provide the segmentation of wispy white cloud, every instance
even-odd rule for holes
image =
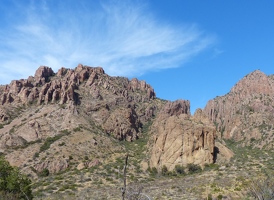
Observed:
[[[56,70],[63,66],[73,68],[79,63],[91,66],[102,66],[109,75],[132,76],[137,76],[150,71],[182,66],[189,59],[208,47],[214,42],[214,38],[200,30],[195,24],[181,25],[164,22],[158,18],[149,10],[149,6],[143,4],[130,1],[105,1],[102,3],[91,1],[79,1],[82,3],[76,3],[76,1],[49,1],[30,1],[28,5],[18,4],[13,6],[12,14],[20,16],[20,20],[13,17],[9,22],[7,26],[0,28],[0,83],[6,83],[15,78],[25,78],[29,75],[34,74],[35,69],[42,65],[46,65],[51,67]],[[6,20],[7,18],[7,13],[11,11],[11,7],[4,12]]]

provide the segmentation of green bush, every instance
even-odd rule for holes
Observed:
[[[223,194],[222,196],[221,194],[217,196],[217,198],[218,200],[222,200],[223,198]]]
[[[37,174],[41,177],[45,177],[49,176],[49,170],[46,168],[44,169],[40,172]]]
[[[62,132],[61,130],[61,134],[59,134],[53,137],[49,137],[45,140],[44,144],[40,147],[40,152],[46,151],[46,150],[50,148],[50,145],[64,136],[68,135],[71,133],[67,130],[63,130]]]
[[[164,175],[168,175],[168,170],[166,166],[164,164],[161,171],[162,175],[166,176]]]
[[[176,165],[174,170],[176,174],[183,175],[185,174],[184,167],[180,165]]]
[[[63,142],[59,144],[57,145],[59,146],[63,146],[67,143]]]
[[[214,163],[210,163],[212,164],[205,164],[205,166],[204,170],[207,170],[205,171],[210,170],[218,170],[219,169],[219,165]]]
[[[1,199],[31,199],[33,198],[31,188],[31,180],[24,175],[20,173],[18,169],[11,166],[10,165],[3,157],[0,157],[0,193]]]
[[[149,166],[148,171],[152,176],[156,176],[154,175],[158,174],[158,169],[157,171],[156,167],[150,168]]]
[[[40,157],[39,156],[39,152],[37,152],[33,155],[33,159]]]
[[[207,199],[210,200],[214,199],[212,198],[212,194],[208,194],[208,195]]]
[[[81,127],[77,127],[72,130],[75,132],[80,132],[81,131]]]
[[[194,164],[190,163],[192,164],[188,164],[187,167],[190,174],[197,173],[202,171],[201,167],[198,165]]]

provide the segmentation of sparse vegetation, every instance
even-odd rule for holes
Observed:
[[[190,174],[197,173],[202,171],[202,168],[198,165],[194,164],[190,163],[192,164],[188,164],[187,167],[188,171]]]
[[[248,191],[251,196],[256,199],[261,200],[273,200],[274,198],[274,181],[273,177],[271,177],[267,176],[269,177],[258,179],[259,180],[254,180],[254,179],[249,183],[248,187]]]
[[[166,176],[164,175],[168,175],[168,170],[166,166],[164,164],[161,171],[162,175]]]
[[[182,175],[186,174],[185,173],[184,167],[180,165],[176,165],[174,170],[176,174]]]
[[[63,131],[63,132],[53,137],[50,137],[46,138],[45,142],[44,143],[40,148],[40,153],[49,149],[51,144],[58,140],[64,136],[70,134],[70,132],[66,130]]]
[[[44,169],[40,172],[37,174],[41,177],[46,177],[50,175],[48,174],[50,174],[48,169],[46,168]]]
[[[75,128],[72,130],[75,132],[80,132],[81,131],[81,127],[79,126]]]
[[[148,171],[152,177],[153,176],[154,176],[158,174],[158,171],[156,167],[152,167],[151,169],[149,166]]]
[[[37,152],[33,155],[33,159],[38,158],[39,157],[39,153]]]

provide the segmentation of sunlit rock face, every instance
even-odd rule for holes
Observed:
[[[215,127],[207,118],[203,113],[201,109],[196,110],[194,116],[190,116],[190,106],[188,101],[179,100],[175,102],[167,103],[155,120],[152,126],[151,131],[153,138],[150,145],[152,145],[151,156],[149,163],[150,167],[155,167],[159,169],[165,165],[169,170],[173,170],[176,165],[186,165],[190,163],[201,165],[208,163],[213,163],[214,159],[215,131]]]
[[[216,125],[217,129],[222,134],[222,138],[231,139],[238,141],[242,141],[241,146],[251,145],[251,139],[257,141],[254,145],[260,148],[264,146],[271,149],[271,142],[274,139],[271,137],[274,127],[273,128],[274,120],[274,80],[273,76],[266,76],[263,72],[256,70],[243,78],[231,89],[229,93],[223,96],[210,100],[205,107],[204,111],[208,118]]]
[[[55,73],[50,67],[42,66],[37,69],[34,76],[19,80],[14,80],[9,84],[0,86],[0,152],[4,154],[11,164],[23,168],[35,176],[34,171],[38,173],[46,169],[53,173],[76,167],[83,162],[83,157],[88,153],[90,159],[85,162],[91,163],[97,159],[97,164],[102,163],[102,158],[106,158],[109,152],[123,152],[122,145],[117,145],[119,140],[125,140],[129,142],[136,140],[143,135],[142,128],[156,116],[166,101],[157,99],[153,88],[144,81],[134,78],[130,80],[124,77],[112,77],[106,74],[101,67],[88,67],[80,64],[73,69],[61,68]],[[93,164],[87,164],[88,168]],[[73,163],[69,159],[73,159]]]

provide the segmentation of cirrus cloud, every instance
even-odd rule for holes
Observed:
[[[104,1],[104,3],[91,1],[65,1],[67,2],[46,0],[44,1],[30,1],[27,5],[23,4],[13,4],[3,8],[2,17],[4,17],[6,23],[3,23],[0,31],[0,75],[1,83],[6,83],[13,79],[24,78],[34,73],[35,69],[42,65],[49,66],[56,70],[63,66],[70,68],[74,67],[79,63],[91,66],[102,66],[108,74],[112,75],[127,76],[137,76],[152,71],[182,66],[188,60],[214,43],[214,37],[201,30],[194,24],[181,25],[164,22],[158,18],[149,10],[149,6],[140,3],[129,1]]]

